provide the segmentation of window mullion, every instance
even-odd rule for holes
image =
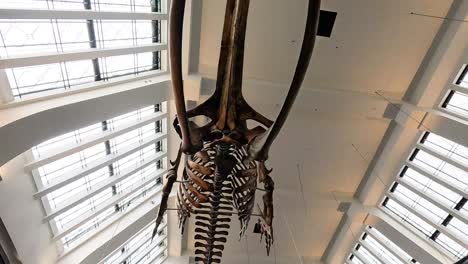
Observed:
[[[87,28],[90,46],[90,48],[97,48],[96,37],[95,31],[94,28],[94,21],[92,20],[87,20]],[[98,58],[93,58],[92,61],[95,80],[95,81],[99,81],[102,80]],[[87,10],[91,10],[91,1],[89,0],[83,0],[84,8]]]
[[[372,238],[379,243],[379,245],[386,249],[389,253],[393,256],[397,258],[403,263],[409,263],[409,259],[406,259],[397,252],[396,251],[394,247],[393,249],[393,245],[390,245],[384,241],[383,241],[376,236],[372,231],[372,229],[370,229],[366,232],[368,236]]]
[[[153,20],[151,21],[152,29],[152,43],[159,43],[160,41],[160,35],[159,33],[160,29],[160,25],[158,20]],[[156,70],[160,69],[159,60],[161,52],[160,51],[156,51],[152,53],[153,57],[152,64],[152,70]],[[151,12],[160,12],[160,0],[151,0]]]
[[[388,195],[391,199],[410,212],[423,220],[433,228],[440,231],[454,241],[461,245],[466,245],[466,239],[459,237],[458,234],[454,234],[444,226],[439,225],[433,221],[429,219],[426,215],[420,212],[414,208],[408,205],[404,202],[398,199],[393,193],[389,193]]]
[[[443,210],[449,213],[449,215],[454,215],[458,218],[463,222],[468,225],[468,220],[463,217],[458,210],[453,209],[443,205],[443,203],[421,191],[417,188],[406,182],[403,176],[403,178],[398,178],[397,181],[400,184],[411,191],[412,192],[419,196],[419,197],[424,199]]]

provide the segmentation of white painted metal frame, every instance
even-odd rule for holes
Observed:
[[[80,170],[78,170],[66,177],[57,182],[52,185],[45,187],[37,192],[34,196],[36,198],[43,196],[68,184],[91,173],[96,171],[117,161],[124,157],[136,152],[143,148],[166,138],[166,134],[160,133],[146,139],[140,145],[132,146],[126,148],[118,153],[113,153],[107,156],[102,159],[98,160],[88,167]],[[167,154],[162,153],[160,158],[162,158]]]
[[[161,120],[167,117],[167,113],[161,112],[157,112],[140,121],[123,127],[115,130],[109,131],[103,131],[103,133],[97,137],[93,138],[83,141],[79,144],[66,148],[62,149],[59,151],[46,155],[40,159],[34,160],[25,166],[25,170],[29,171],[35,169],[69,155],[75,153],[79,151],[106,141],[117,136],[124,134],[140,127],[156,121]]]
[[[435,229],[438,230],[449,237],[451,239],[459,244],[464,246],[468,248],[468,240],[463,237],[461,237],[457,234],[456,234],[446,227],[442,225],[437,224],[430,220],[430,217],[428,217],[423,213],[416,210],[410,206],[400,200],[392,193],[388,193],[387,196],[392,199],[404,208],[423,220],[430,225]]]
[[[366,231],[367,235],[371,237],[380,243],[380,245],[386,249],[390,252],[396,257],[403,263],[410,264],[415,264],[408,259],[403,258],[401,254],[399,253],[397,249],[394,248],[392,244],[385,243],[385,242],[380,239],[376,234],[375,236],[375,232],[373,228],[367,228]]]
[[[358,260],[360,260],[367,264],[366,260],[369,259],[362,254],[362,253],[357,250],[356,251],[354,248],[352,253],[360,259]]]
[[[448,213],[456,217],[463,222],[468,225],[468,219],[465,219],[465,215],[464,217],[460,212],[460,211],[449,208],[440,201],[438,199],[431,197],[425,193],[421,191],[405,181],[404,178],[398,178],[396,182],[401,185],[433,204],[442,209]]]
[[[83,224],[90,220],[102,212],[103,212],[131,195],[140,190],[140,188],[144,186],[150,182],[153,181],[159,177],[162,177],[165,171],[156,174],[148,180],[137,186],[130,192],[118,194],[114,196],[104,204],[97,206],[95,211],[90,213],[82,219],[71,226],[60,232],[53,237],[53,241],[57,241],[62,238],[69,234],[78,228]],[[160,193],[162,190],[162,186],[160,186],[152,191],[149,197],[153,197],[156,194]]]
[[[34,54],[26,56],[17,56],[0,59],[0,69],[14,68],[21,67],[40,65],[64,62],[84,60],[106,57],[149,52],[167,50],[167,44],[146,44],[137,46],[129,47],[103,48],[95,48],[57,53],[48,53]]]
[[[129,208],[125,213],[119,215],[119,214],[113,216],[112,220],[111,220],[105,224],[100,226],[99,227],[93,234],[89,235],[78,244],[71,247],[65,251],[62,255],[63,256],[69,253],[77,248],[83,243],[84,243],[92,237],[98,234],[109,226],[116,222],[121,218],[135,210],[135,209],[139,207],[137,206]],[[154,193],[149,195],[140,203],[142,204],[148,202],[148,201],[153,199],[160,200],[160,198],[161,192],[156,192]],[[57,237],[52,239],[54,241],[58,241]]]
[[[372,246],[370,246],[368,242],[364,240],[361,239],[359,242],[360,245],[365,249],[376,259],[382,263],[385,264],[389,263],[384,260],[380,254],[378,254],[372,250]]]
[[[52,10],[40,9],[10,9],[0,8],[0,18],[5,19],[74,19],[97,20],[95,19],[116,20],[167,20],[168,16],[166,13],[142,12],[111,12],[105,11],[83,10],[64,10],[56,9]]]
[[[156,240],[151,243],[158,244],[162,242],[162,241],[167,239],[167,216],[163,224],[159,227],[158,232],[164,230],[164,234],[160,236],[157,236]],[[126,259],[130,256],[135,252],[137,248],[135,248],[131,251],[127,251],[123,254],[126,254],[120,258],[125,259]],[[118,250],[122,250],[120,249],[124,247],[130,242],[141,233],[141,232],[135,235],[120,246]],[[98,263],[102,264],[100,263],[105,263],[116,251],[114,251],[114,252],[110,254],[105,258]],[[150,225],[143,228],[142,230],[144,230],[153,225],[153,223],[150,224]]]
[[[450,158],[442,154],[429,148],[423,144],[419,143],[417,144],[417,148],[422,150],[436,157],[441,160],[458,168],[465,171],[468,171],[468,166]]]
[[[449,184],[443,180],[435,176],[428,172],[424,169],[420,168],[412,163],[407,161],[404,165],[427,177],[437,183],[448,189],[449,189],[454,192],[463,195],[468,195],[468,193],[463,189],[458,186],[456,186]]]
[[[65,205],[55,210],[44,217],[43,222],[46,223],[54,218],[59,215],[74,207],[83,202],[102,191],[117,184],[119,182],[128,177],[132,175],[131,173],[126,173],[117,177],[109,177],[107,181],[98,185],[93,187],[92,191],[81,195],[75,198],[71,201]],[[150,182],[155,180],[159,177],[162,177],[166,170],[161,169],[151,177],[145,181],[141,182],[129,192],[124,193],[129,195],[139,190],[139,188],[143,187]],[[107,200],[103,206],[109,208],[109,202],[115,200],[120,200],[124,199],[115,195],[111,200]],[[165,156],[165,152],[163,155],[159,155],[161,158]],[[137,170],[141,169],[139,166]],[[117,202],[112,203],[116,204]],[[151,160],[154,162],[155,160]]]

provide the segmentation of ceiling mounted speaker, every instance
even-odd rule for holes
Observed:
[[[337,16],[337,12],[328,11],[322,10],[320,10],[320,14],[318,28],[317,35],[330,38],[332,33],[335,22]]]

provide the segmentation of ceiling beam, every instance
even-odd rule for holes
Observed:
[[[398,105],[402,103],[399,99],[379,93],[380,95],[357,91],[353,91],[340,89],[325,89],[304,87],[300,92],[293,110],[295,116],[299,116],[304,115],[308,118],[349,119],[355,119],[390,120],[395,118],[397,113]],[[287,88],[287,84],[281,84],[265,81],[247,79],[243,81],[243,93],[248,103],[255,106],[259,112],[278,112],[286,96]],[[211,95],[215,88],[216,79],[202,75],[202,89],[201,94],[206,98]]]

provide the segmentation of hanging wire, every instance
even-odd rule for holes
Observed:
[[[424,128],[426,131],[437,135],[437,133],[434,133],[431,129],[424,125],[424,118],[421,120],[419,120],[411,115],[411,114],[407,112],[401,107],[400,107],[394,103],[389,99],[378,91],[375,91],[375,93],[386,101],[393,107],[415,122],[418,126]],[[451,144],[452,142],[448,140],[443,137],[440,138],[445,141],[447,143]]]
[[[250,257],[248,248],[248,244],[247,235],[244,236],[245,240],[246,252],[248,263],[249,264],[250,264]]]
[[[421,13],[411,12],[410,14],[412,15],[426,17],[439,19],[444,20],[460,22],[464,23],[468,22],[467,20],[460,19],[447,17],[431,15]]]
[[[358,149],[353,143],[352,146],[354,150],[355,150],[364,162],[367,168],[370,164],[370,163],[365,157]],[[375,174],[377,178],[382,184],[386,189],[387,185],[380,176],[380,174],[379,173],[375,173]]]
[[[301,256],[298,248],[293,234],[288,220],[284,213],[280,204],[279,200],[276,197],[276,203],[278,206],[278,210],[279,210],[284,222],[285,223],[290,236],[298,258],[299,259],[299,263],[304,264],[303,262],[303,258]]]
[[[307,217],[308,214],[308,211],[306,203],[306,201],[304,193],[302,180],[301,173],[302,169],[300,164],[298,162],[296,165],[297,169],[297,173],[298,177],[300,190],[303,202],[304,209]]]

